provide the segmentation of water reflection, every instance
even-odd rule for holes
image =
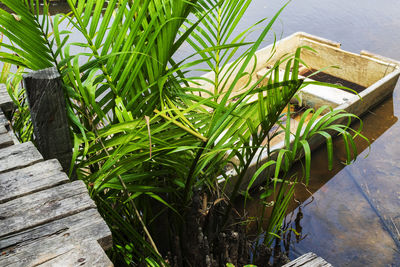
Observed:
[[[357,266],[363,266],[375,264],[380,266],[400,262],[396,238],[396,227],[400,227],[399,220],[399,191],[398,181],[399,167],[395,164],[400,156],[392,142],[384,140],[392,140],[397,131],[397,125],[393,126],[397,120],[393,113],[393,99],[390,98],[364,116],[365,129],[364,134],[373,142],[371,154],[366,158],[361,158],[369,152],[365,150],[354,165],[344,167],[342,163],[344,151],[335,158],[334,169],[332,173],[326,171],[326,158],[324,149],[318,150],[314,155],[312,177],[310,184],[310,191],[315,192],[314,201],[302,209],[303,217],[301,221],[303,241],[291,244],[291,257],[295,257],[310,250],[322,256],[332,264],[340,266],[346,265]],[[300,187],[296,192],[296,197],[303,202],[309,196],[309,192]],[[359,142],[357,146],[360,152],[367,147],[365,142]],[[335,142],[336,151],[340,151],[341,141]],[[295,216],[300,211],[298,207],[290,217]],[[296,223],[292,222],[293,228]]]
[[[373,143],[399,120],[393,113],[393,98],[390,97],[376,107],[370,110],[362,117],[363,121],[363,134],[371,141],[371,148],[368,147],[368,142],[363,139],[359,139],[356,143],[357,151],[361,153],[354,165],[347,166],[342,163],[346,161],[343,141],[341,138],[337,138],[334,143],[334,148],[335,154],[333,158],[333,169],[328,172],[327,153],[325,147],[322,147],[314,152],[312,156],[312,166],[310,184],[307,189],[300,187],[295,191],[296,198],[301,202],[303,202],[310,197],[310,192],[313,193],[320,189],[322,186],[333,178],[344,169],[354,168],[372,157],[376,152],[376,144]],[[295,166],[295,171],[302,170],[300,165]],[[356,128],[360,125],[356,124],[352,126]],[[370,153],[369,157],[365,158]]]
[[[308,193],[303,186],[296,189],[296,197],[302,204],[303,217],[300,223],[304,239],[297,244],[295,237],[291,237],[290,257],[294,258],[300,254],[313,251],[335,266],[400,266],[400,248],[399,244],[400,232],[400,126],[395,117],[399,115],[400,85],[395,88],[393,97],[387,100],[364,116],[364,134],[373,142],[369,156],[364,159],[369,150],[363,152],[354,165],[346,166],[340,163],[344,160],[344,153],[340,153],[340,141],[335,144],[337,154],[332,172],[327,172],[326,152],[322,149],[313,154],[313,168]],[[303,31],[333,40],[341,42],[343,49],[358,53],[362,49],[400,60],[400,6],[396,0],[375,1],[371,0],[356,0],[352,1],[338,0],[323,0],[319,1],[304,0],[300,1],[292,1],[280,17],[282,23],[275,26],[275,31],[285,36],[297,31]],[[253,14],[249,20],[253,22],[265,15],[270,17],[283,3],[277,0],[266,1],[256,0],[251,10]],[[294,221],[299,210],[296,203],[292,203],[293,216],[291,226],[296,226]],[[360,152],[367,147],[363,141],[357,145]],[[305,206],[311,200],[310,193],[314,193],[314,201]],[[258,208],[253,207],[252,213],[257,214]]]
[[[397,119],[400,97],[400,86],[396,87],[393,98],[388,99],[364,116],[364,133],[372,142],[370,157],[363,159],[368,151],[364,151],[355,164],[346,167],[340,162],[344,161],[341,141],[335,141],[336,154],[333,171],[327,173],[326,153],[323,149],[317,150],[313,155],[311,179],[309,188],[297,187],[295,194],[296,198],[301,204],[303,216],[297,227],[301,226],[303,240],[296,244],[296,238],[291,238],[290,254],[292,258],[312,250],[336,266],[400,265],[398,240],[400,225],[400,126]],[[297,31],[302,31],[343,43],[341,48],[358,53],[362,49],[400,60],[400,6],[397,0],[376,1],[372,0],[319,0],[293,0],[282,14],[274,29],[278,36],[287,36]],[[270,17],[280,8],[284,1],[278,0],[254,0],[249,9],[249,14],[239,30],[243,29],[265,17]],[[66,12],[65,4],[51,6],[51,13]],[[290,209],[293,213],[293,221],[299,212],[298,203],[293,201]],[[366,142],[356,143],[360,152],[367,148]],[[254,202],[252,206],[253,215],[259,211],[258,203]],[[307,205],[310,200],[310,193],[314,193],[314,201]],[[273,39],[270,35],[265,44],[270,44]],[[184,55],[186,46],[181,49]],[[251,38],[256,38],[254,33]]]
[[[361,154],[355,164],[349,166],[343,165],[345,154],[342,140],[338,138],[334,141],[335,153],[332,171],[328,171],[326,147],[320,148],[313,152],[310,183],[308,187],[300,185],[296,187],[294,200],[290,203],[288,215],[286,219],[286,229],[294,228],[300,235],[289,232],[284,236],[283,247],[289,250],[291,258],[295,258],[302,254],[312,251],[323,257],[333,265],[343,266],[351,263],[351,266],[364,266],[372,263],[387,264],[394,262],[400,262],[395,240],[396,227],[400,227],[398,210],[400,198],[396,199],[399,194],[398,180],[395,175],[400,172],[400,166],[395,166],[396,160],[387,161],[387,151],[393,151],[391,157],[395,158],[396,148],[392,143],[382,142],[380,138],[393,138],[397,127],[393,127],[398,119],[393,113],[393,98],[390,97],[363,116],[364,126],[363,134],[368,137],[371,142],[371,153],[367,142],[361,139],[357,143],[357,149]],[[256,201],[248,204],[249,216],[255,216],[261,213],[263,205]],[[301,164],[297,164],[294,168],[293,172],[301,171]]]
[[[338,174],[314,195],[315,199],[312,203],[303,209],[303,217],[301,221],[302,229],[302,236],[306,237],[298,243],[292,242],[290,249],[290,257],[294,258],[311,250],[322,257],[335,266],[386,266],[390,264],[396,265],[400,260],[396,245],[393,239],[382,225],[381,219],[371,207],[370,204],[364,196],[358,189],[358,185],[344,171]]]

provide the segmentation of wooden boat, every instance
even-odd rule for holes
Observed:
[[[377,104],[393,92],[400,74],[400,62],[365,51],[361,51],[359,55],[341,49],[339,43],[302,32],[298,32],[272,45],[272,44],[256,52],[257,61],[255,61],[256,70],[253,75],[255,81],[264,76],[266,70],[286,54],[293,54],[298,47],[305,46],[312,47],[316,52],[306,49],[302,50],[300,58],[307,63],[308,69],[304,67],[299,70],[299,74],[306,76],[316,70],[324,70],[318,74],[306,79],[338,84],[354,89],[358,94],[340,89],[318,85],[309,85],[302,89],[298,94],[301,100],[302,105],[316,109],[326,104],[333,109],[345,110],[350,113],[360,116],[373,106]],[[260,150],[261,155],[256,156],[243,182],[245,186],[260,164],[268,160],[265,150]],[[310,139],[310,148],[314,149],[325,141],[322,136]],[[270,150],[277,150],[284,147],[284,141],[278,138],[275,142],[271,144]],[[213,80],[214,73],[207,73],[203,77]],[[202,87],[212,91],[211,86],[204,83]],[[231,169],[227,174],[231,176],[237,175]],[[250,63],[247,71],[250,72],[254,65]],[[295,119],[290,127],[297,127]],[[235,87],[242,88],[243,84],[239,84]],[[329,68],[329,66],[339,66],[339,68]]]

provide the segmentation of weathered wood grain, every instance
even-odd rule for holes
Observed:
[[[0,132],[0,149],[3,148],[13,145],[14,143],[11,137],[8,133],[5,133],[1,134]]]
[[[3,229],[0,233],[0,238],[21,231],[46,223],[72,215],[88,209],[96,207],[93,201],[89,196],[86,187],[82,181],[76,181],[74,182],[65,184],[32,194],[0,204],[0,229]]]
[[[8,127],[9,123],[8,119],[7,119],[1,110],[0,111],[0,125],[7,127]]]
[[[63,167],[64,171],[68,172],[72,156],[72,143],[69,131],[69,126],[67,117],[65,101],[61,77],[56,67],[30,73],[24,76],[24,81],[29,104],[31,113],[31,117],[38,149],[45,159],[57,158]]]
[[[7,147],[7,148],[0,149],[0,173],[3,173],[11,171],[15,169],[26,167],[43,160],[41,155],[31,142],[26,142],[28,143],[24,143]]]
[[[80,242],[76,242],[68,236],[59,236],[55,237],[50,237],[38,243],[32,243],[26,246],[20,248],[16,248],[12,253],[4,255],[0,255],[0,266],[16,267],[22,266],[26,267],[41,266],[83,266],[104,267],[113,266],[113,265],[103,250],[97,242],[93,240],[81,240]]]
[[[107,225],[96,209],[91,209],[57,220],[20,232],[16,233],[0,238],[0,251],[3,255],[11,253],[18,247],[20,248],[28,244],[42,242],[45,238],[60,236],[68,236],[76,242],[88,239],[96,240],[104,250],[111,248],[112,242],[111,233]]]
[[[299,266],[306,267],[332,267],[332,265],[327,262],[322,258],[311,252],[309,252],[286,264],[282,266],[285,267],[301,267]]]
[[[62,167],[56,159],[40,162],[28,167],[1,174],[0,175],[0,204],[11,200],[20,197],[56,186],[70,181],[66,174],[62,171]]]
[[[99,214],[93,201],[89,196],[87,189],[82,181],[77,181],[70,183],[60,164],[57,160],[50,160],[43,162],[43,157],[31,142],[15,145],[11,136],[7,131],[9,124],[1,109],[6,112],[12,108],[12,101],[5,92],[4,87],[0,85],[0,266],[113,266],[104,251],[112,246],[112,240],[111,233],[107,225]],[[61,159],[65,158],[65,153],[56,146],[55,151],[61,155]],[[60,128],[53,130],[55,135],[59,135]],[[54,113],[45,113],[45,118]]]
[[[7,128],[6,130],[5,126],[0,124],[0,134],[2,134],[7,133]]]
[[[105,253],[99,245],[94,241],[85,241],[78,244],[74,249],[47,262],[38,266],[44,267],[61,266],[82,266],[105,267],[112,267],[113,265]]]
[[[5,84],[0,84],[0,107],[3,111],[7,112],[11,110],[12,109],[14,104],[7,91],[6,86]]]

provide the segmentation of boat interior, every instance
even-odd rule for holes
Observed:
[[[302,32],[298,32],[256,52],[256,60],[252,60],[245,71],[251,74],[243,77],[235,85],[231,100],[235,102],[235,96],[242,93],[255,83],[260,81],[260,85],[266,84],[271,77],[279,77],[279,81],[283,81],[284,69],[279,69],[279,75],[271,76],[271,70],[276,62],[289,55],[294,55],[298,47],[302,47],[300,57],[301,61],[298,78],[302,79],[306,82],[315,82],[301,87],[291,102],[291,120],[290,124],[291,132],[296,132],[302,112],[308,108],[317,109],[325,105],[333,109],[341,109],[359,116],[381,101],[387,96],[392,93],[400,73],[400,62],[364,51],[358,54],[342,50],[339,43]],[[276,136],[269,144],[271,150],[283,147],[284,143],[284,133]],[[199,86],[214,93],[214,85],[201,81]],[[224,80],[225,85],[231,85],[235,76],[233,72],[229,77]],[[214,80],[214,72],[203,75],[204,79]],[[257,95],[248,98],[247,102],[257,101]],[[334,87],[318,84],[319,81],[335,85]],[[284,119],[287,108],[281,114]],[[258,162],[250,164],[255,168]],[[263,154],[259,159],[266,160]],[[286,63],[280,65],[284,68]],[[265,141],[263,145],[268,145]]]

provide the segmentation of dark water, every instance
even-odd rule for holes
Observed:
[[[389,98],[364,116],[364,134],[373,142],[369,151],[367,142],[357,142],[358,151],[363,151],[355,163],[349,166],[342,164],[345,160],[342,140],[336,140],[334,162],[332,171],[328,171],[326,151],[323,147],[313,153],[311,177],[309,187],[300,186],[296,188],[295,197],[298,202],[292,202],[289,209],[288,221],[292,221],[290,227],[296,228],[294,221],[299,212],[298,203],[301,202],[301,211],[303,215],[301,222],[302,229],[300,242],[296,242],[295,235],[291,237],[290,257],[294,258],[310,251],[314,252],[336,266],[399,266],[400,256],[394,238],[390,233],[396,234],[396,230],[385,225],[389,222],[399,223],[399,193],[400,155],[396,140],[400,130],[397,117],[393,113],[393,99]],[[250,216],[259,214],[262,206],[256,201],[247,206],[251,212]],[[298,165],[294,168],[301,169]]]
[[[289,257],[294,258],[301,254],[311,251],[316,253],[335,266],[400,266],[400,147],[400,125],[397,119],[399,115],[400,85],[395,88],[393,96],[387,99],[377,107],[370,110],[364,117],[364,133],[372,143],[370,153],[366,142],[358,142],[357,147],[362,153],[352,166],[343,166],[344,156],[340,140],[335,143],[335,159],[333,171],[327,171],[326,152],[322,149],[317,150],[313,155],[311,179],[309,187],[299,186],[294,196],[302,203],[302,241],[296,243],[293,237]],[[400,60],[400,2],[396,0],[346,0],[294,0],[286,8],[273,28],[278,38],[287,36],[297,31],[302,31],[342,43],[342,49],[358,53],[362,49],[395,59]],[[250,7],[241,30],[265,17],[272,17],[286,1],[276,0],[254,0]],[[255,215],[260,209],[257,202],[252,202],[249,207]],[[292,202],[293,219],[299,211],[298,204]],[[180,51],[181,55],[190,54],[190,48],[184,46]],[[273,41],[272,33],[265,41],[265,46]],[[77,35],[70,39],[77,41],[83,40]],[[254,33],[251,38],[257,38]]]
[[[298,244],[292,236],[289,257],[294,258],[301,254],[311,251],[322,257],[335,266],[400,266],[400,125],[398,121],[400,101],[398,84],[393,95],[363,116],[364,126],[364,135],[368,137],[372,143],[370,152],[366,142],[359,142],[357,146],[359,151],[363,151],[354,164],[346,166],[342,163],[345,159],[341,141],[335,143],[334,169],[327,172],[326,153],[324,149],[317,150],[313,155],[311,179],[308,189],[303,186],[297,188],[295,196],[302,203],[301,208],[303,215],[301,222],[303,239]],[[400,60],[400,2],[392,0],[377,1],[367,0],[346,1],[342,0],[323,0],[319,1],[305,0],[291,2],[282,14],[275,28],[276,33],[287,36],[297,31],[302,31],[340,42],[343,49],[357,53],[362,49],[394,59]],[[250,11],[249,20],[255,21],[263,16],[271,16],[281,5],[283,1],[254,1]],[[250,207],[254,215],[261,210],[257,202],[253,202]],[[289,214],[293,221],[299,211],[295,202],[292,205],[293,215]]]

